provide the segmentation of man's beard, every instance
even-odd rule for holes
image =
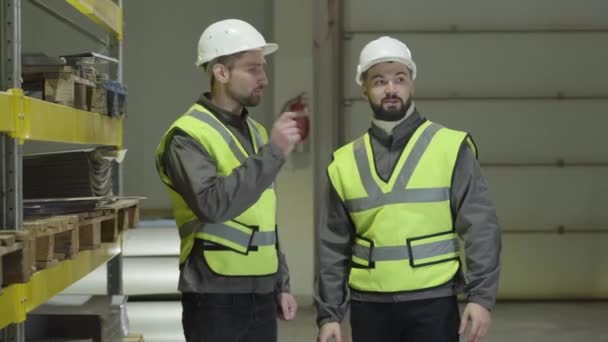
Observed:
[[[253,107],[258,106],[262,99],[262,95],[254,95],[253,91],[251,94],[247,96],[239,95],[234,92],[230,89],[228,87],[228,95],[238,102],[241,106],[246,107]]]
[[[389,97],[385,97],[382,101],[383,101],[389,99],[398,99],[401,104],[400,108],[392,110],[388,110],[383,108],[382,102],[379,106],[369,101],[369,103],[374,113],[374,118],[379,120],[386,121],[396,121],[400,120],[404,118],[412,102],[411,98],[410,96],[405,104],[402,99],[396,96]]]

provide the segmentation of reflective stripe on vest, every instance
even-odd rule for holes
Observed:
[[[195,109],[187,114],[199,120],[204,122],[216,130],[223,138],[230,148],[233,153],[241,163],[245,161],[247,157],[241,149],[237,145],[236,138],[233,138],[232,133],[219,121],[211,115],[199,111]],[[261,136],[255,124],[252,123],[250,119],[247,119],[247,123],[252,136],[253,136],[254,146],[254,151],[257,151],[263,144]]]
[[[391,192],[384,194],[372,177],[368,161],[368,157],[363,138],[359,139],[355,142],[354,149],[355,158],[363,186],[364,186],[368,196],[364,198],[349,199],[345,201],[345,206],[351,213],[358,212],[390,204],[428,202],[437,202],[444,201],[449,199],[449,188],[407,189],[407,185],[419,161],[429,145],[434,136],[442,126],[432,123],[424,131],[416,143],[402,168],[395,184]]]
[[[209,111],[200,105],[194,105],[181,117],[172,124],[163,137],[156,150],[156,159],[161,178],[166,185],[171,199],[176,220],[178,224],[180,237],[180,264],[186,261],[191,254],[195,241],[198,240],[211,248],[203,248],[201,257],[205,260],[210,270],[223,276],[269,276],[276,273],[278,268],[277,242],[275,217],[276,201],[274,190],[270,188],[262,193],[255,203],[229,221],[213,223],[201,221],[179,193],[174,190],[170,180],[163,170],[163,155],[166,150],[166,145],[174,129],[180,129],[199,143],[217,163],[217,174],[221,177],[227,177],[237,168],[242,165],[251,154],[257,153],[266,141],[266,135],[264,129],[252,119],[246,118],[249,130],[246,139],[251,142],[253,149],[245,149],[234,133]]]
[[[226,224],[218,223],[210,223],[202,225],[200,221],[191,221],[179,228],[179,233],[181,238],[185,238],[195,233],[204,233],[221,238],[242,247],[242,251],[248,251],[251,247],[275,245],[277,241],[276,236],[276,231],[257,231],[246,226],[233,222],[230,223],[240,226],[236,228]]]
[[[247,158],[243,151],[237,146],[236,137],[233,138],[232,133],[221,123],[216,119],[210,115],[194,109],[187,114],[209,125],[220,134],[240,163],[243,163]],[[247,123],[252,136],[253,136],[253,146],[254,152],[257,152],[260,147],[264,144],[260,133],[256,125],[252,121],[251,119],[247,118]],[[273,182],[269,187],[269,189],[274,189],[274,184]]]
[[[446,256],[446,259],[439,259],[444,260],[452,258],[454,253],[459,253],[459,249],[458,240],[455,234],[450,231],[445,233],[445,240],[435,241],[427,243],[423,242],[425,237],[413,239],[408,239],[406,243],[402,246],[380,246],[376,247],[369,241],[360,238],[356,238],[352,256],[363,266],[370,267],[372,262],[381,261],[409,260],[411,267],[421,266],[425,264],[424,260],[433,258],[434,260],[438,257]]]

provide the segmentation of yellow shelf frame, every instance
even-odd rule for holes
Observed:
[[[116,242],[102,244],[102,248],[93,250],[81,251],[74,259],[62,261],[57,265],[33,274],[29,282],[21,284],[15,284],[2,289],[0,296],[0,330],[11,324],[24,322],[27,314],[88,274],[120,253],[122,237]]]
[[[33,140],[81,144],[90,144],[122,147],[123,141],[123,118],[112,118],[108,116],[85,111],[24,96],[21,89],[11,89],[7,92],[0,92],[0,132],[4,132],[17,139],[22,143],[26,140]]]
[[[84,15],[88,17],[96,23],[106,29],[115,33],[118,40],[123,40],[123,13],[121,8],[116,4],[110,0],[65,0],[71,5]]]

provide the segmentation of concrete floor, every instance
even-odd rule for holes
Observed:
[[[493,316],[493,323],[490,333],[483,341],[492,342],[550,342],[599,342],[608,341],[608,302],[556,303],[498,303]],[[280,342],[294,342],[315,341],[316,335],[314,328],[314,313],[310,308],[301,312],[295,324],[280,322]],[[345,325],[344,330],[348,333],[349,327]]]
[[[489,335],[482,341],[487,342],[598,342],[608,342],[608,302],[560,302],[518,303],[504,302],[497,305],[493,317],[493,325]],[[146,342],[169,342],[183,341],[180,322],[181,316],[181,309],[178,302],[150,302],[138,303],[128,303],[128,311],[132,332],[143,332]],[[281,322],[279,326],[279,342],[315,342],[317,331],[314,322],[314,312],[311,307],[301,309],[296,320],[291,322]]]

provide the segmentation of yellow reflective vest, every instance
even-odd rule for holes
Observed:
[[[199,104],[195,104],[170,127],[163,137],[156,151],[156,163],[161,178],[166,187],[170,197],[181,240],[180,255],[180,264],[184,262],[192,250],[195,239],[202,239],[208,247],[204,249],[202,256],[212,271],[217,274],[227,276],[261,276],[274,274],[278,271],[277,240],[275,219],[276,201],[274,188],[269,188],[263,192],[258,201],[237,217],[225,222],[202,222],[187,204],[184,199],[173,187],[164,169],[162,162],[168,139],[174,129],[180,129],[198,142],[217,164],[218,176],[228,176],[245,161],[248,155],[238,140],[227,127],[208,110]],[[249,118],[247,120],[255,152],[268,141],[265,129],[258,123]]]
[[[454,277],[460,268],[458,239],[454,231],[450,202],[450,190],[453,171],[460,148],[464,142],[468,142],[476,155],[476,148],[467,133],[449,129],[426,120],[415,132],[403,151],[389,180],[385,182],[377,175],[369,133],[336,151],[328,170],[330,181],[343,202],[355,227],[356,237],[353,247],[349,286],[357,291],[389,293],[420,290],[435,287],[446,283]]]

